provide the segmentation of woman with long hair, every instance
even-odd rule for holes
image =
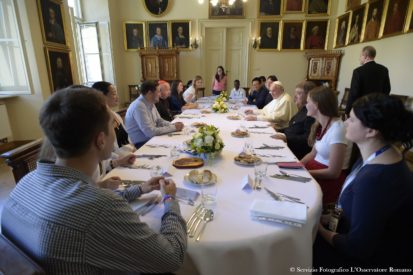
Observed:
[[[356,266],[360,267],[407,268],[412,269],[413,263],[410,249],[413,245],[413,237],[411,230],[413,223],[411,216],[413,209],[413,176],[400,152],[392,144],[399,142],[412,145],[413,133],[413,112],[407,111],[400,100],[394,97],[382,94],[370,94],[359,99],[354,103],[349,118],[345,122],[347,129],[346,138],[358,145],[362,157],[353,167],[352,171],[347,178],[341,191],[335,212],[339,213],[334,224],[338,223],[336,232],[328,230],[323,224],[319,225],[319,233],[314,246],[314,267],[337,267]]]
[[[192,80],[192,85],[185,90],[183,94],[183,97],[186,103],[196,102],[196,93],[197,89],[202,87],[203,83],[203,80],[201,76],[197,75],[194,78],[193,82]]]
[[[227,77],[224,70],[223,66],[218,66],[214,77],[212,83],[212,91],[213,95],[220,95],[222,91],[226,91],[227,89]]]
[[[197,108],[198,104],[194,103],[186,103],[183,97],[183,93],[184,85],[182,81],[180,80],[175,80],[172,82],[171,91],[171,95],[169,98],[170,109],[173,115],[179,114],[184,110]]]
[[[348,169],[351,149],[345,136],[345,129],[343,121],[339,118],[337,97],[331,89],[323,86],[312,89],[309,93],[306,106],[307,110],[307,115],[312,117],[317,121],[312,125],[309,137],[309,145],[313,147],[311,151],[303,157],[302,162],[310,173],[318,181],[323,193],[323,206],[335,203],[346,175],[345,170]]]

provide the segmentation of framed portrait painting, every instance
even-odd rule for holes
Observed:
[[[305,49],[326,49],[328,32],[329,20],[307,20],[306,24],[305,33]]]
[[[309,76],[308,74],[309,79],[319,79],[321,76],[322,62],[322,58],[311,58],[309,65]]]
[[[40,16],[41,26],[44,43],[54,46],[61,46],[66,47],[66,43],[65,30],[64,22],[62,14],[62,5],[61,1],[55,0],[38,0],[38,7]]]
[[[305,1],[303,0],[284,0],[283,11],[285,13],[300,13],[304,12]]]
[[[159,16],[163,16],[168,10],[168,6],[169,2],[168,0],[141,0],[144,2],[144,6],[145,8],[151,15],[161,17]]]
[[[170,23],[171,27],[171,34],[172,34],[170,38],[171,40],[170,45],[175,48],[184,49],[189,49],[190,47],[190,21],[173,21]]]
[[[331,0],[308,0],[307,2],[306,0],[307,5],[306,9],[307,13],[307,15],[317,16],[324,15],[329,15],[330,5]]]
[[[406,20],[409,2],[404,0],[389,0],[388,5],[386,11],[386,16],[385,23],[383,31],[383,36],[387,36],[401,33],[403,30],[405,20]]]
[[[167,22],[148,22],[148,38],[149,42],[148,46],[152,48],[168,48],[168,27]]]
[[[347,13],[342,15],[337,18],[336,21],[335,37],[334,42],[334,48],[337,48],[345,46],[347,42],[347,35],[349,27],[350,13],[350,12]]]
[[[233,4],[231,5],[227,5],[222,1],[218,1],[214,6],[209,0],[209,18],[217,18],[221,19],[230,18],[244,18],[244,12],[243,1],[241,0],[235,0]]]
[[[408,26],[407,31],[411,32],[412,30],[413,32],[413,7],[410,12],[410,19],[409,23],[410,22]]]
[[[62,49],[53,47],[46,47],[45,50],[50,86],[51,84],[51,90],[54,91],[67,87],[73,84],[73,80],[71,66],[70,55],[70,51],[66,49]]]
[[[335,58],[325,58],[324,63],[322,75],[323,79],[333,79],[334,77],[336,66],[337,59]]]
[[[262,50],[277,50],[278,48],[279,37],[280,31],[279,33],[280,22],[278,21],[263,21],[259,22],[259,31],[260,35],[259,42],[259,49]]]
[[[145,30],[144,23],[142,22],[125,22],[124,25],[124,40],[125,50],[133,51],[137,51],[138,49],[146,47],[145,46]]]
[[[350,28],[348,42],[348,44],[353,44],[360,43],[362,40],[362,30],[365,14],[366,8],[366,4],[363,4],[353,11],[352,14]]]
[[[367,18],[365,27],[364,32],[364,36],[363,41],[369,41],[374,40],[379,38],[380,29],[384,7],[385,0],[377,0],[369,3],[367,14]]]
[[[282,5],[281,7],[282,1],[280,0],[260,0],[259,2],[258,17],[268,17],[281,16],[281,11]]]
[[[302,41],[303,27],[304,21],[284,21],[282,27],[282,39],[281,48],[284,50],[300,50],[302,47]]]
[[[357,7],[361,4],[361,0],[346,0],[346,11],[355,9]]]

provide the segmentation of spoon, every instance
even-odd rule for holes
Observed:
[[[197,242],[199,242],[202,234],[205,228],[207,223],[213,220],[214,216],[214,212],[210,209],[208,209],[205,216],[204,217],[204,222],[203,226],[198,234],[198,235],[196,239]]]

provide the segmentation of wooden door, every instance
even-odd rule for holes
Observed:
[[[238,79],[242,83],[247,83],[247,79],[245,78],[247,67],[246,51],[247,49],[243,47],[245,39],[248,39],[245,34],[242,28],[227,28],[226,43],[226,68],[228,80],[227,87],[228,92],[233,88],[233,84],[234,80]]]
[[[205,34],[205,45],[206,49],[205,64],[204,84],[205,88],[205,96],[208,96],[212,94],[212,82],[215,75],[217,66],[223,66],[226,70],[225,65],[225,51],[226,29],[222,27],[223,28],[207,28]]]

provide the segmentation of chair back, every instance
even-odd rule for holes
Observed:
[[[13,175],[16,183],[28,173],[36,169],[37,165],[38,155],[39,154],[42,142],[42,139],[38,139],[4,153],[0,155],[0,157],[5,159],[6,163],[12,168]]]
[[[339,111],[343,111],[344,113],[347,104],[350,90],[350,88],[345,88],[343,96],[339,105]]]
[[[246,92],[246,96],[250,95],[249,94],[250,87],[242,87]]]
[[[27,255],[2,234],[0,234],[0,274],[11,275],[37,275],[46,274],[44,270],[35,262]]]

